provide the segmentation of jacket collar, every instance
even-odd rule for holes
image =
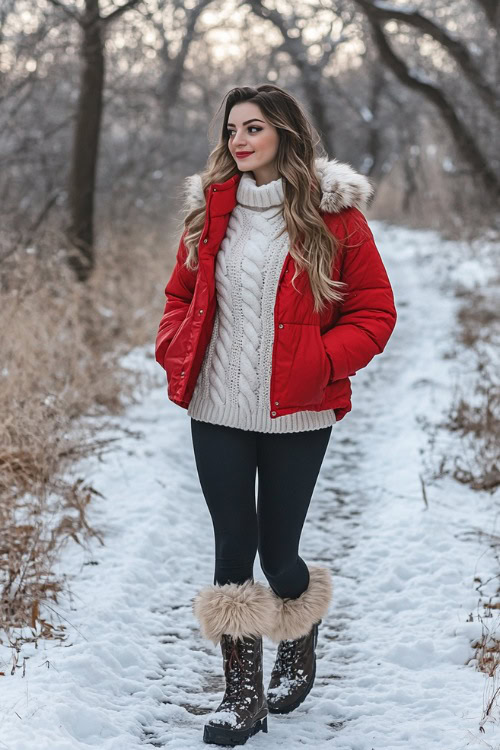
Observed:
[[[316,157],[315,162],[316,170],[320,179],[321,192],[320,211],[327,213],[339,213],[345,208],[355,207],[362,211],[366,208],[374,192],[374,188],[367,177],[356,171],[347,163],[341,162],[334,158],[330,160],[326,157]],[[201,174],[197,173],[185,178],[184,184],[185,206],[190,211],[205,205],[205,198],[202,188]],[[217,189],[224,190],[237,185],[241,175],[238,173],[225,182],[216,185]]]

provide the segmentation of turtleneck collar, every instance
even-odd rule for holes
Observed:
[[[245,206],[255,208],[266,208],[281,205],[284,201],[284,196],[283,181],[281,177],[275,180],[260,186],[257,186],[255,179],[249,172],[243,172],[238,184],[236,198],[238,203]]]

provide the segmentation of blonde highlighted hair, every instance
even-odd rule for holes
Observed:
[[[255,88],[246,86],[231,89],[225,96],[212,122],[225,104],[224,120],[218,142],[210,154],[205,168],[201,175],[202,189],[204,193],[211,184],[224,182],[236,174],[241,174],[228,147],[229,134],[227,128],[230,111],[235,104],[250,100],[259,107],[266,120],[277,129],[279,136],[276,164],[279,175],[283,178],[284,196],[283,216],[290,243],[289,251],[295,262],[296,270],[292,283],[301,271],[307,271],[314,300],[314,312],[321,312],[328,303],[344,301],[346,283],[332,280],[332,270],[338,255],[340,242],[330,231],[320,214],[321,184],[315,165],[315,159],[325,154],[315,154],[315,147],[320,144],[320,138],[300,105],[294,97],[282,89],[272,84],[263,84]],[[205,222],[206,206],[202,205],[188,211],[184,219],[184,243],[188,252],[184,265],[192,271],[198,268],[198,246]]]

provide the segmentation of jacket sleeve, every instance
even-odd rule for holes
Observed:
[[[331,383],[354,374],[368,364],[376,354],[382,353],[395,327],[397,316],[392,288],[372,233],[362,212],[356,208],[351,208],[346,218],[346,223],[349,237],[347,241],[340,280],[347,283],[346,296],[341,308],[340,317],[333,327],[321,336],[332,367]]]
[[[156,337],[155,352],[156,361],[163,367],[166,352],[170,343],[185,317],[193,297],[197,272],[186,269],[183,264],[187,254],[187,249],[183,242],[187,230],[183,230],[176,257],[176,262],[165,288],[166,302]]]

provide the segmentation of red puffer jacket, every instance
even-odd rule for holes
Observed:
[[[322,190],[320,209],[323,220],[343,245],[332,273],[332,279],[347,282],[345,302],[330,304],[321,315],[313,311],[314,300],[306,271],[301,272],[295,280],[296,292],[291,282],[296,269],[293,259],[288,252],[279,278],[274,311],[275,332],[273,345],[269,413],[274,418],[304,410],[317,411],[334,408],[337,422],[351,409],[351,386],[349,377],[368,364],[375,355],[382,352],[393,331],[397,317],[391,285],[371,231],[360,209],[372,194],[373,189],[367,178],[356,172],[349,165],[322,157],[315,160]],[[187,253],[182,234],[174,268],[165,289],[166,303],[156,339],[156,360],[166,370],[169,399],[183,408],[188,408],[212,332],[216,307],[215,259],[236,202],[236,191],[240,176],[239,172],[223,183],[213,184],[203,194],[200,174],[186,179],[188,206],[207,204],[205,223],[199,246],[199,267],[195,273],[182,266]]]

